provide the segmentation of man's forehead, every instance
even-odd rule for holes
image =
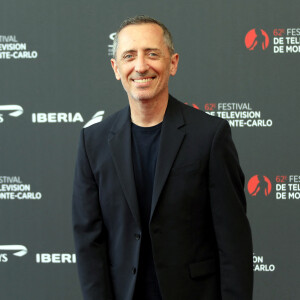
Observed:
[[[145,23],[141,24],[135,24],[129,25],[123,28],[119,33],[118,38],[118,42],[119,46],[123,43],[132,43],[137,42],[139,43],[144,42],[159,43],[163,41],[163,29],[158,25],[154,23]]]

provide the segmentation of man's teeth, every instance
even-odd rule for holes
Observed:
[[[145,79],[135,79],[134,81],[138,83],[143,83],[148,82],[154,79],[152,78],[147,78]]]

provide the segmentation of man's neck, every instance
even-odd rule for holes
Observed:
[[[165,96],[158,99],[143,100],[139,100],[129,99],[129,103],[131,111],[131,119],[133,123],[139,126],[144,127],[149,127],[154,126],[162,122],[164,117],[168,102],[168,95]]]

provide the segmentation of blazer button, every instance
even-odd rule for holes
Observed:
[[[136,275],[134,274],[136,274],[136,268],[134,266],[132,269],[132,274]]]
[[[140,240],[141,236],[140,234],[136,234],[134,235],[136,240]]]

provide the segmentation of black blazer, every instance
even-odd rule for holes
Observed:
[[[160,147],[157,162],[149,227],[157,276],[163,300],[252,300],[253,271],[252,260],[252,242],[249,224],[245,213],[244,176],[239,165],[237,153],[231,138],[230,127],[226,121],[187,106],[170,96],[162,127]],[[73,224],[79,274],[84,300],[132,300],[138,268],[140,243],[143,238],[135,186],[131,153],[131,130],[130,109],[128,107],[100,122],[82,130],[79,145],[78,157],[75,174],[73,198]]]

